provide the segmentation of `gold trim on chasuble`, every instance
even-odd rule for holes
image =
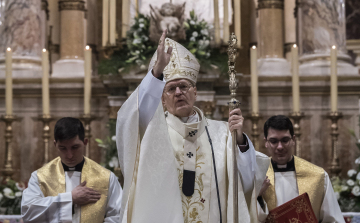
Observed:
[[[106,210],[107,200],[109,185],[110,175],[110,171],[104,168],[95,162],[85,157],[85,162],[81,174],[81,182],[86,181],[86,186],[93,189],[97,191],[101,194],[101,198],[95,203],[81,206],[81,223],[94,223],[103,222]],[[64,170],[62,166],[60,157],[57,157],[41,168],[37,171],[37,175],[40,188],[43,193],[45,197],[50,196],[56,196],[60,193],[66,193],[65,176]]]
[[[210,146],[205,130],[206,121],[203,117],[202,113],[198,108],[194,107],[202,121],[194,123],[184,123],[174,116],[169,113],[167,119],[169,134],[174,150],[174,154],[178,164],[177,168],[178,172],[179,188],[181,192],[184,223],[204,223],[209,221],[212,179],[212,159]],[[195,134],[196,139],[194,142],[197,146],[195,155],[196,159],[195,170],[195,183],[194,194],[191,196],[187,196],[183,194],[182,190],[184,163],[184,149],[185,139],[189,133],[190,130],[194,128],[195,123],[199,129],[197,134]],[[187,129],[187,125],[191,125],[191,129]]]
[[[317,218],[319,218],[320,214],[321,205],[324,198],[325,193],[324,188],[324,181],[325,173],[324,169],[294,155],[294,162],[295,166],[296,178],[298,189],[299,195],[300,195],[306,192],[308,193],[312,207]],[[276,197],[274,184],[275,176],[273,168],[270,162],[270,164],[267,173],[268,178],[270,181],[270,185],[263,196],[267,204],[269,211],[276,208]]]

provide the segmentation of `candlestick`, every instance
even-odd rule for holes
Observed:
[[[6,67],[6,78],[5,83],[6,87],[5,92],[6,115],[11,116],[13,113],[13,96],[12,77],[12,52],[11,48],[7,48],[6,53],[5,63]]]
[[[91,106],[91,55],[92,51],[90,47],[88,46],[86,46],[84,53],[85,62],[84,65],[85,70],[84,85],[84,114],[90,114]]]
[[[96,118],[96,117],[89,114],[83,114],[81,118],[80,119],[84,122],[85,138],[88,139],[88,143],[87,143],[85,152],[85,156],[90,158],[90,147],[91,133],[91,121],[95,120]]]
[[[227,52],[229,58],[228,62],[229,72],[228,70],[229,76],[229,83],[230,95],[231,99],[228,103],[230,111],[234,109],[239,108],[241,103],[236,99],[236,93],[238,85],[237,83],[236,76],[235,66],[236,58],[236,50],[237,40],[236,36],[233,32],[229,40],[229,44]],[[233,208],[234,212],[233,216],[234,223],[238,223],[238,185],[238,172],[236,154],[236,150],[238,149],[237,142],[236,137],[237,139],[237,134],[236,130],[231,133],[232,135],[232,167],[233,171],[232,175],[233,181],[233,186],[232,190],[233,194]]]
[[[335,44],[331,49],[331,59],[330,57],[331,65],[331,110],[332,112],[336,112],[337,110],[338,92],[337,81],[337,50]]]
[[[229,15],[228,10],[229,12],[228,8],[229,8],[228,4],[228,0],[223,0],[224,13],[223,24],[223,40],[225,41],[229,39]]]
[[[220,31],[219,18],[218,1],[219,0],[214,0],[214,23],[215,39],[215,44],[218,46],[220,43]]]
[[[240,48],[241,46],[241,5],[240,0],[234,0],[234,26],[235,34],[239,40],[237,42],[237,47]]]
[[[252,111],[254,114],[258,114],[259,112],[258,92],[258,84],[257,65],[257,50],[256,46],[252,46],[250,50],[251,64],[251,91],[252,107]]]
[[[43,123],[43,134],[44,158],[44,165],[49,162],[49,152],[50,134],[50,122],[55,119],[50,115],[48,114],[44,114],[39,116],[39,121],[40,119]]]
[[[293,110],[294,113],[300,112],[300,99],[299,80],[299,74],[298,55],[298,48],[296,44],[295,43],[291,49],[291,55],[292,75],[292,82]]]
[[[5,122],[5,155],[4,166],[2,170],[1,171],[6,178],[7,181],[11,179],[12,176],[15,172],[12,165],[12,136],[13,138],[12,129],[12,122],[18,119],[17,118],[17,117],[13,115],[6,115],[1,117],[1,120]]]
[[[102,46],[104,47],[108,45],[109,41],[109,35],[108,37],[109,31],[109,0],[103,0],[103,7],[102,24]]]
[[[50,115],[49,88],[49,55],[47,50],[45,49],[43,49],[42,54],[42,69],[43,73],[42,80],[42,96],[43,114],[46,115]]]
[[[295,137],[295,155],[299,157],[301,157],[301,142],[300,138],[301,134],[300,129],[301,129],[300,125],[300,121],[304,116],[305,118],[304,113],[300,112],[293,112],[289,114],[289,117],[294,120],[294,125],[293,125]]]
[[[330,164],[330,170],[331,176],[337,176],[341,171],[338,154],[338,134],[339,136],[338,127],[338,123],[337,125],[338,120],[342,117],[342,113],[336,111],[334,112],[330,112],[327,117],[330,119],[331,119],[331,131],[330,136],[331,134],[332,148],[332,156]]]
[[[110,36],[109,34],[110,45],[116,45],[116,0],[110,0],[110,23],[109,28]]]

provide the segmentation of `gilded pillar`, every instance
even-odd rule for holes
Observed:
[[[299,0],[298,11],[298,23],[300,60],[301,64],[299,68],[300,75],[330,75],[330,49],[334,44],[338,50],[337,67],[338,75],[358,75],[358,71],[356,67],[351,64],[351,58],[347,55],[346,46],[346,33],[345,4],[345,0],[320,1],[316,0]]]
[[[284,0],[259,0],[258,3],[259,31],[258,45],[259,49],[259,60],[258,75],[279,76],[290,75],[290,67],[288,62],[284,58],[284,22],[283,18],[284,6]]]
[[[81,0],[59,0],[60,22],[60,60],[56,61],[53,68],[53,76],[61,77],[65,77],[84,76],[84,60],[85,34],[84,22],[85,14],[85,1]]]
[[[41,77],[41,51],[43,46],[45,34],[42,29],[41,4],[42,6],[41,0],[2,0],[0,6],[0,37],[0,77],[5,78],[5,52],[7,47],[11,47],[13,54],[13,77]]]

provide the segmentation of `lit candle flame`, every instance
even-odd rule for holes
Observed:
[[[295,44],[294,43],[293,48],[296,48],[298,46]]]
[[[336,46],[334,45],[333,44],[332,49],[336,49]]]
[[[47,50],[45,48],[41,51],[46,52]]]
[[[10,53],[11,49],[10,46],[9,48],[8,46],[7,51],[9,51]]]
[[[253,44],[252,49],[256,49],[256,46],[254,45]]]
[[[88,44],[85,48],[86,50],[90,50],[90,46]]]

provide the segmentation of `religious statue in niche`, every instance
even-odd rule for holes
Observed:
[[[150,38],[153,42],[157,42],[160,38],[163,31],[167,28],[168,32],[167,36],[172,39],[176,41],[182,40],[186,38],[185,31],[183,25],[185,18],[185,13],[184,15],[185,7],[186,3],[180,4],[164,3],[159,10],[159,8],[150,6],[151,23],[150,24]]]

